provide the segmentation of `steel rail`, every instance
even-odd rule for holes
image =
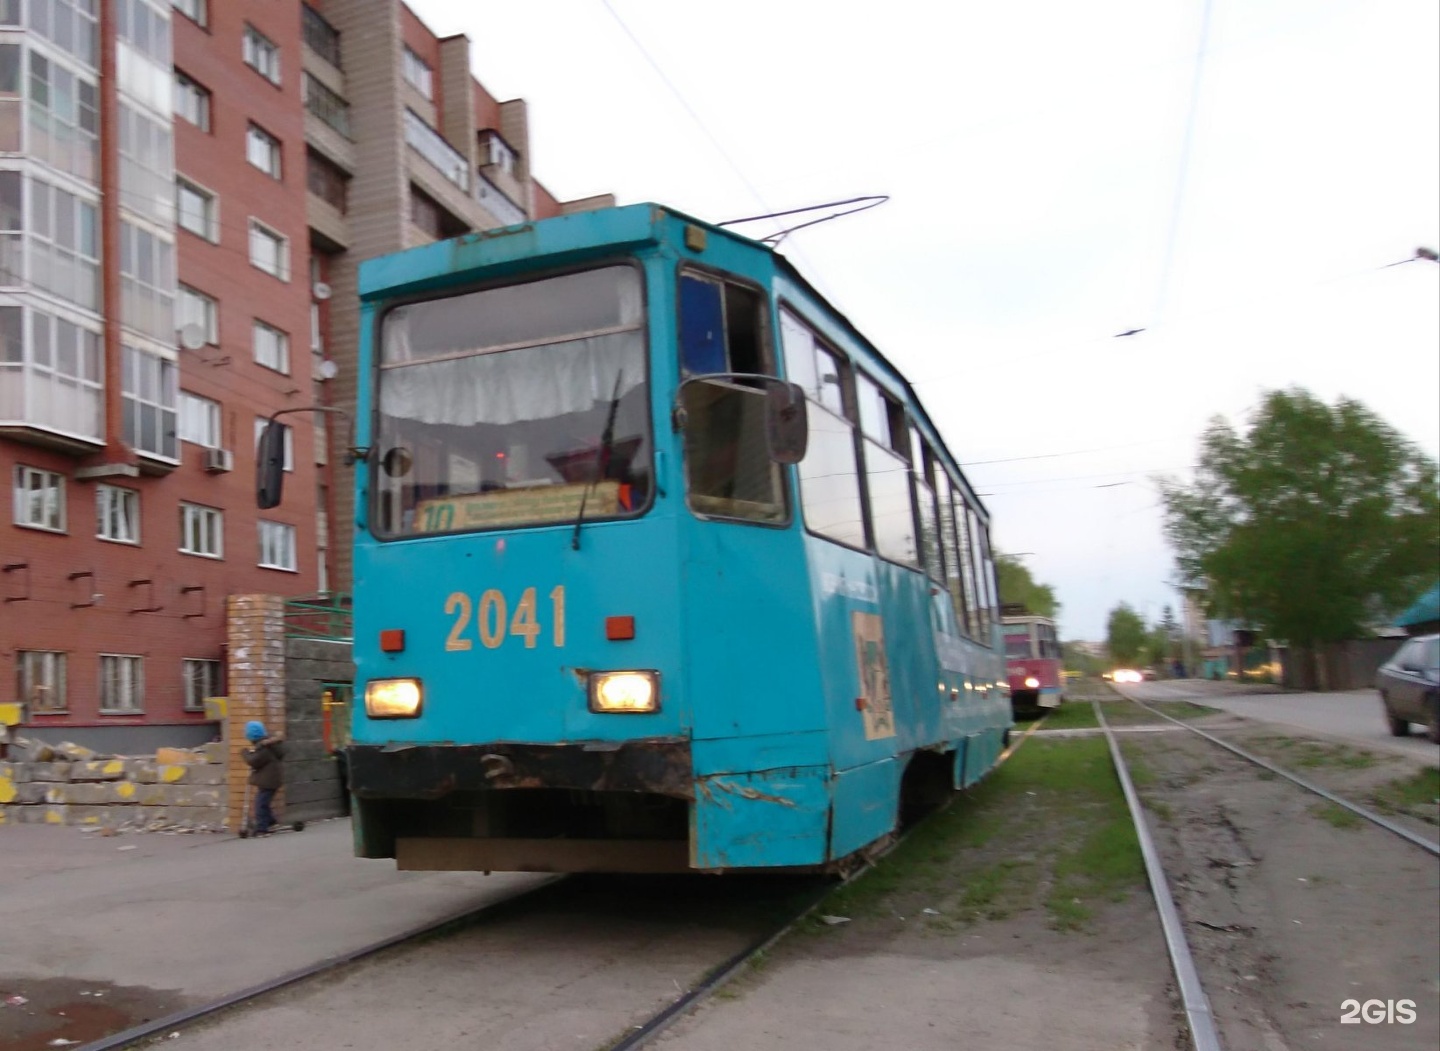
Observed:
[[[689,1010],[714,994],[751,960],[776,944],[822,904],[835,890],[860,878],[875,868],[877,863],[896,849],[920,826],[921,822],[900,836],[884,851],[865,863],[858,871],[837,886],[828,886],[808,901],[806,905],[776,930],[762,937],[709,972],[695,986],[687,990],[647,1021],[638,1025],[618,1041],[607,1046],[606,1051],[637,1051],[647,1045]],[[1014,754],[1044,721],[1044,716],[1003,749],[988,773],[992,773]]]
[[[1195,1051],[1223,1051],[1210,1003],[1201,983],[1184,931],[1184,927],[1169,887],[1139,800],[1115,735],[1106,721],[1099,702],[1091,700],[1097,720],[1105,734],[1111,756],[1136,832],[1143,860],[1182,1000]]]
[[[561,879],[552,879],[500,900],[401,933],[351,951],[333,956],[208,1002],[174,1012],[158,1019],[151,1020],[76,1047],[74,1051],[118,1051],[139,1041],[163,1035],[222,1011],[284,988],[354,963],[393,947],[454,927],[465,926],[485,916],[518,905],[527,899],[554,887]]]
[[[1250,752],[1154,708],[1136,698],[1123,694],[1126,699],[1152,714],[1177,724],[1248,761],[1287,779],[1305,789],[1375,824],[1436,856],[1440,856],[1440,844],[1421,835],[1368,809],[1343,798]]]

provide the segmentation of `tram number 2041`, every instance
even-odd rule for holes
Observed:
[[[525,588],[512,610],[504,594],[497,589],[488,589],[482,593],[477,604],[464,592],[452,592],[446,599],[443,612],[453,619],[445,644],[446,651],[467,651],[473,648],[474,634],[487,649],[499,648],[509,637],[523,639],[525,647],[534,649],[547,629],[540,617],[536,587]],[[549,592],[549,631],[553,647],[565,646],[565,587],[559,584]]]

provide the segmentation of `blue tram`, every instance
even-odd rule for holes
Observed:
[[[894,836],[904,820],[991,769],[1011,724],[986,514],[904,378],[781,257],[764,245],[655,205],[634,205],[529,223],[399,253],[362,264],[354,570],[357,701],[348,766],[357,853],[414,869],[562,871],[841,871]]]

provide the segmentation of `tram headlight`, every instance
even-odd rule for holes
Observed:
[[[423,690],[419,679],[397,679],[371,680],[365,686],[365,706],[367,717],[380,719],[417,717],[421,710]]]
[[[659,692],[658,672],[630,670],[626,671],[592,672],[588,677],[589,708],[594,712],[615,713],[650,713],[658,710]]]
[[[1024,683],[1027,689],[1037,689],[1040,685],[1038,678],[1031,676],[1025,679]]]

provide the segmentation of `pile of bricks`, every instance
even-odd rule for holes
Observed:
[[[154,756],[138,757],[101,756],[86,748],[71,744],[48,745],[16,735],[0,725],[6,740],[0,743],[0,823],[40,823],[109,829],[115,831],[220,831],[226,824],[226,745],[216,742],[192,749],[161,748]]]

